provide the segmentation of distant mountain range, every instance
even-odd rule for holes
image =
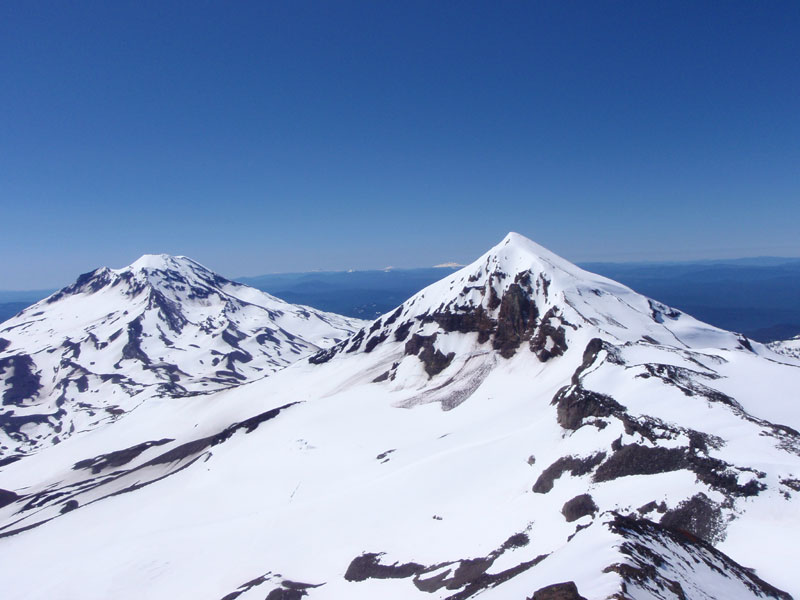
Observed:
[[[621,282],[645,295],[659,299],[718,327],[743,333],[752,339],[763,342],[787,339],[800,333],[800,258],[761,257],[714,261],[635,263],[580,263],[581,267]],[[356,318],[371,319],[390,310],[418,291],[449,273],[457,270],[458,266],[444,265],[440,267],[408,269],[289,273],[242,277],[236,280],[288,301]],[[0,292],[0,323],[28,306],[56,290],[36,290],[28,292]]]
[[[146,256],[125,269],[97,269],[0,326],[0,574],[3,600],[113,599],[282,600],[720,600],[800,597],[794,548],[800,529],[800,366],[792,342],[770,347],[706,323],[608,278],[584,270],[513,232],[471,264],[457,271],[439,271],[440,278],[367,323],[288,303],[221,277],[186,257]]]
[[[647,296],[654,297],[719,327],[740,332],[755,340],[765,342],[790,338],[800,333],[800,259],[766,257],[723,261],[702,261],[687,263],[584,263],[581,267],[621,282]],[[319,272],[267,275],[238,278],[242,282],[290,301],[358,318],[373,318],[392,309],[408,297],[456,269],[452,268],[422,268],[343,272]]]

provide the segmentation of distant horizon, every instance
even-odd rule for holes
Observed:
[[[800,261],[800,256],[785,256],[761,255],[726,258],[689,259],[683,260],[639,260],[617,261],[611,260],[569,261],[582,268],[594,265],[617,265],[640,266],[718,264],[767,261],[775,264],[756,264],[752,266],[768,267]],[[477,259],[479,255],[471,261],[458,265],[440,264],[397,267],[393,266],[370,268],[312,269],[308,270],[270,271],[247,275],[229,276],[210,267],[201,261],[195,261],[212,271],[232,281],[237,282],[256,279],[262,277],[285,275],[297,275],[377,272],[446,269],[460,269]],[[124,268],[132,264],[140,257],[150,254],[168,254],[147,252],[140,255],[129,263],[121,266],[99,265],[71,274],[64,283],[53,285],[43,285],[27,287],[7,287],[0,285],[0,292],[13,294],[18,293],[51,292],[72,284],[81,275],[103,267],[115,269]],[[170,256],[182,256],[194,260],[193,257],[183,254],[176,254]]]

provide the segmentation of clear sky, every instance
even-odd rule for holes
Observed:
[[[122,267],[146,252],[185,254],[228,276],[320,269],[403,267],[472,260],[514,229],[572,260],[654,260],[800,254],[800,2],[560,1],[438,1],[123,2],[13,0],[0,3],[0,290],[63,285],[96,266]]]

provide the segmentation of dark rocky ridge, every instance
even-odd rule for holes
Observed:
[[[579,594],[577,587],[573,581],[554,584],[538,589],[529,600],[587,600]]]
[[[708,454],[713,450],[719,450],[725,442],[705,433],[668,424],[647,416],[631,416],[625,407],[611,397],[584,388],[583,375],[604,361],[615,367],[626,368],[617,349],[607,342],[595,337],[588,343],[581,363],[575,371],[569,384],[558,391],[551,402],[556,405],[557,420],[565,430],[574,431],[588,424],[603,429],[612,418],[621,421],[626,434],[642,440],[623,445],[621,438],[613,443],[608,454],[603,454],[600,463],[593,457],[581,459],[565,456],[543,471],[533,488],[535,492],[546,493],[552,488],[554,480],[567,470],[576,475],[594,470],[592,481],[599,483],[634,475],[648,475],[683,470],[691,471],[698,481],[726,496],[725,507],[731,508],[736,499],[754,496],[768,488],[763,480],[765,473],[745,467],[738,467]],[[785,439],[793,435],[784,429],[776,433],[776,426],[754,419],[745,413],[735,400],[699,383],[697,379],[713,380],[720,377],[713,372],[692,370],[671,365],[649,363],[641,366],[646,377],[656,377],[667,385],[678,387],[685,396],[697,395],[710,402],[723,404],[739,416],[764,426],[763,433]],[[666,513],[662,521],[684,530],[699,538],[714,542],[724,539],[725,521],[720,506],[712,502],[702,493]],[[666,447],[659,445],[663,439],[673,441],[687,439],[689,444]],[[741,482],[745,474],[750,474],[749,481]]]
[[[235,600],[244,594],[255,588],[259,587],[267,583],[273,583],[277,582],[278,587],[272,589],[266,596],[266,600],[300,600],[308,595],[308,590],[322,586],[323,584],[313,584],[295,581],[283,578],[280,574],[269,572],[257,577],[241,585],[234,591],[224,596],[221,600]]]
[[[497,270],[488,274],[487,283],[482,286],[466,286],[451,301],[442,303],[438,308],[413,315],[413,299],[397,309],[383,322],[379,319],[356,335],[331,348],[319,352],[308,360],[313,364],[325,363],[341,352],[352,353],[361,350],[368,353],[386,341],[405,342],[404,355],[416,356],[422,361],[429,376],[433,377],[446,368],[455,357],[450,353],[446,354],[435,347],[438,333],[476,333],[478,344],[489,344],[501,357],[508,358],[513,357],[524,344],[543,362],[564,354],[567,348],[566,327],[576,327],[564,320],[559,309],[552,306],[541,319],[537,299],[549,286],[549,280],[540,273],[534,285],[531,271],[520,272],[498,295],[496,287],[502,287],[509,275]],[[484,300],[475,306],[465,300],[468,294],[476,290]],[[438,331],[430,334],[413,333],[432,323],[437,324]],[[478,281],[482,275],[476,274],[470,281]]]
[[[748,497],[753,496],[766,489],[766,485],[757,480],[766,474],[746,468],[737,468],[719,459],[702,455],[699,450],[690,447],[676,448],[650,447],[638,444],[631,444],[620,447],[602,464],[598,468],[593,478],[595,482],[609,481],[621,477],[636,475],[662,473],[684,469],[692,471],[700,481],[712,488],[732,496]],[[754,477],[745,484],[740,484],[737,472],[749,471]]]
[[[588,417],[607,417],[615,414],[619,415],[624,414],[625,408],[611,397],[585,389],[582,384],[582,376],[597,360],[601,351],[606,351],[610,356],[614,356],[613,350],[610,344],[598,338],[593,338],[587,345],[584,351],[581,363],[572,375],[570,384],[563,387],[556,393],[551,403],[557,406],[557,420],[564,429],[575,430],[582,426]]]
[[[630,600],[629,588],[651,594],[655,598],[675,598],[691,600],[693,588],[684,588],[680,581],[675,578],[675,574],[696,572],[696,564],[701,563],[713,571],[743,586],[756,596],[781,600],[792,600],[791,596],[762,580],[750,569],[743,567],[705,541],[645,519],[629,517],[617,514],[609,525],[611,531],[623,537],[625,541],[620,546],[621,553],[627,557],[626,562],[610,565],[604,571],[617,573],[622,581],[622,591],[610,597],[616,600]],[[658,554],[653,548],[676,546],[682,553],[672,552],[667,555]]]
[[[352,560],[344,576],[347,581],[360,582],[370,579],[404,579],[411,578],[414,585],[420,591],[434,593],[444,589],[456,592],[447,596],[445,600],[465,600],[478,594],[484,590],[498,585],[533,567],[544,559],[548,555],[541,555],[500,572],[491,574],[487,572],[498,558],[506,551],[527,545],[529,541],[527,534],[519,533],[512,536],[498,548],[485,557],[463,559],[426,566],[415,562],[383,564],[381,560],[382,553],[365,553]],[[437,571],[442,571],[434,576],[428,575]]]
[[[532,491],[538,493],[546,493],[552,490],[555,480],[561,477],[564,473],[569,472],[574,476],[580,476],[588,474],[606,458],[606,452],[600,452],[585,458],[581,458],[570,456],[560,458],[553,463],[542,472],[533,486]]]
[[[119,467],[124,465],[136,458],[145,451],[152,447],[166,444],[175,440],[169,438],[165,438],[160,440],[146,442],[121,450],[112,452],[98,456],[94,458],[81,460],[73,465],[73,470],[90,469],[93,474],[97,474],[107,469]]]

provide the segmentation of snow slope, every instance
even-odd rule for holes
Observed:
[[[793,550],[800,526],[800,363],[742,337],[706,325],[609,280],[585,272],[514,233],[474,263],[436,283],[349,338],[262,379],[207,395],[152,400],[126,417],[1,468],[0,483],[0,573],[5,598],[197,598],[213,600],[369,599],[562,598],[708,599],[800,597]]]
[[[128,267],[116,270],[102,268],[81,276],[74,284],[53,294],[0,325],[0,459],[33,451],[45,444],[56,443],[74,433],[117,419],[152,396],[174,397],[216,391],[267,375],[351,334],[362,322],[305,307],[292,305],[257,290],[224,279],[184,256],[145,255]]]

